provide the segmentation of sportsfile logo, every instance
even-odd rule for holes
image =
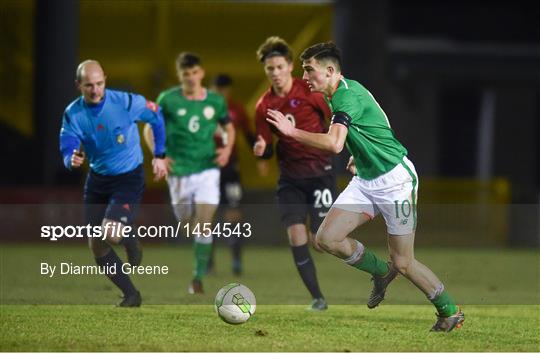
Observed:
[[[45,225],[41,227],[41,238],[47,238],[52,241],[56,241],[61,238],[83,238],[87,237],[92,238],[99,238],[103,240],[107,239],[107,235],[112,235],[118,237],[130,237],[132,229],[131,226],[125,226],[119,223],[108,223],[102,226],[92,226],[88,224],[84,226],[74,226],[70,225],[66,226],[61,226]]]
[[[104,241],[109,237],[118,238],[122,237],[159,238],[176,238],[183,235],[188,238],[193,237],[219,237],[229,238],[236,237],[249,238],[252,234],[252,227],[250,223],[200,223],[192,224],[179,222],[176,226],[168,225],[141,225],[134,229],[132,226],[123,224],[119,222],[110,222],[103,225],[94,225],[76,226],[70,225],[66,226],[50,225],[45,225],[41,227],[41,238],[45,238],[51,241],[56,241],[62,238],[98,238]]]

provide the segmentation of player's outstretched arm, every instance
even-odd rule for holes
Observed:
[[[164,118],[160,107],[157,103],[147,100],[143,96],[136,94],[130,94],[126,94],[126,97],[132,97],[130,115],[134,122],[142,121],[150,125],[151,133],[147,131],[147,126],[143,130],[143,135],[147,145],[155,156],[161,156],[165,154],[166,147],[165,146],[166,139]]]
[[[80,150],[81,142],[76,132],[78,128],[74,126],[73,122],[72,122],[67,113],[64,113],[59,139],[60,146],[60,150],[62,154],[64,164],[67,169],[78,168],[83,164],[84,160],[84,153]]]
[[[221,167],[225,166],[228,162],[234,145],[235,137],[235,130],[233,125],[230,121],[224,125],[227,136],[226,146],[222,147],[216,149],[216,156],[215,163]]]
[[[253,152],[255,156],[260,157],[263,155],[267,145],[265,140],[264,139],[261,135],[258,135],[256,140],[253,146]]]
[[[231,152],[233,148],[235,143],[236,137],[236,131],[232,122],[229,122],[229,123],[225,125],[225,127],[227,135],[227,142],[226,146]]]
[[[162,179],[166,179],[172,168],[173,161],[168,157],[161,158],[155,157],[152,161],[152,165],[154,177],[154,181],[158,181]],[[146,124],[143,129],[143,136],[145,143],[152,154],[154,154],[155,144],[154,139],[154,135],[152,127],[150,124]]]
[[[280,131],[284,135],[292,138],[303,144],[337,154],[343,150],[348,130],[347,127],[339,123],[331,124],[329,130],[326,134],[322,133],[314,133],[295,128],[289,120],[279,111],[269,109],[267,112],[268,117],[266,120]]]

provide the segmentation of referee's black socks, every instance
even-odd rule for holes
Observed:
[[[128,237],[122,237],[119,243],[119,244],[123,246],[127,249],[133,249],[137,247],[137,241],[138,241],[135,234],[133,234]]]
[[[97,264],[101,267],[105,269],[107,277],[123,292],[124,296],[128,296],[136,293],[137,291],[130,279],[129,276],[122,271],[122,265],[123,263],[112,247],[109,252],[104,256],[95,258]]]
[[[315,266],[310,254],[309,249],[307,244],[300,246],[291,246],[292,251],[294,260],[297,268],[302,279],[306,287],[310,293],[313,298],[323,298],[317,279]]]

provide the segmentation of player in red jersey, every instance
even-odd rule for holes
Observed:
[[[239,203],[243,194],[238,166],[237,154],[235,145],[230,156],[229,161],[226,165],[221,168],[220,187],[220,205],[224,207],[223,214],[224,222],[239,223],[242,219],[242,213],[239,207]],[[219,74],[213,79],[212,89],[226,98],[229,117],[236,131],[243,134],[249,146],[253,146],[255,142],[255,136],[253,131],[249,124],[248,117],[242,105],[232,99],[232,90],[233,80],[228,74]],[[242,242],[242,238],[234,237],[229,237],[228,241],[230,245],[232,253],[232,270],[235,275],[241,275],[242,271],[241,254]],[[214,262],[213,254],[209,264],[209,270],[213,268]]]
[[[329,153],[303,145],[294,140],[276,133],[267,121],[267,109],[280,110],[297,128],[324,134],[327,130],[327,119],[332,114],[322,94],[312,93],[306,83],[302,80],[292,77],[293,66],[291,49],[285,41],[278,37],[269,37],[259,48],[257,52],[258,59],[264,66],[264,72],[272,85],[259,100],[256,107],[256,120],[257,140],[253,149],[255,155],[263,158],[270,158],[272,154],[273,132],[278,138],[276,147],[280,173],[277,191],[278,202],[282,221],[287,229],[287,234],[297,268],[304,283],[313,298],[310,309],[315,310],[327,310],[327,303],[319,288],[315,266],[309,251],[308,243],[311,239],[316,249],[313,237],[332,204],[335,192],[335,177],[332,170],[332,159]],[[309,214],[309,224],[306,219],[308,214]]]

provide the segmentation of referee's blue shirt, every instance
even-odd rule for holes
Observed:
[[[165,153],[165,131],[163,117],[159,106],[140,95],[132,93],[106,89],[102,102],[97,105],[87,104],[82,96],[69,104],[64,113],[60,137],[60,149],[62,153],[65,166],[70,169],[73,150],[79,150],[80,143],[82,143],[92,171],[102,175],[116,175],[128,172],[134,169],[143,162],[143,157],[138,129],[136,122],[141,121],[147,122],[152,126],[155,142],[155,155]]]

